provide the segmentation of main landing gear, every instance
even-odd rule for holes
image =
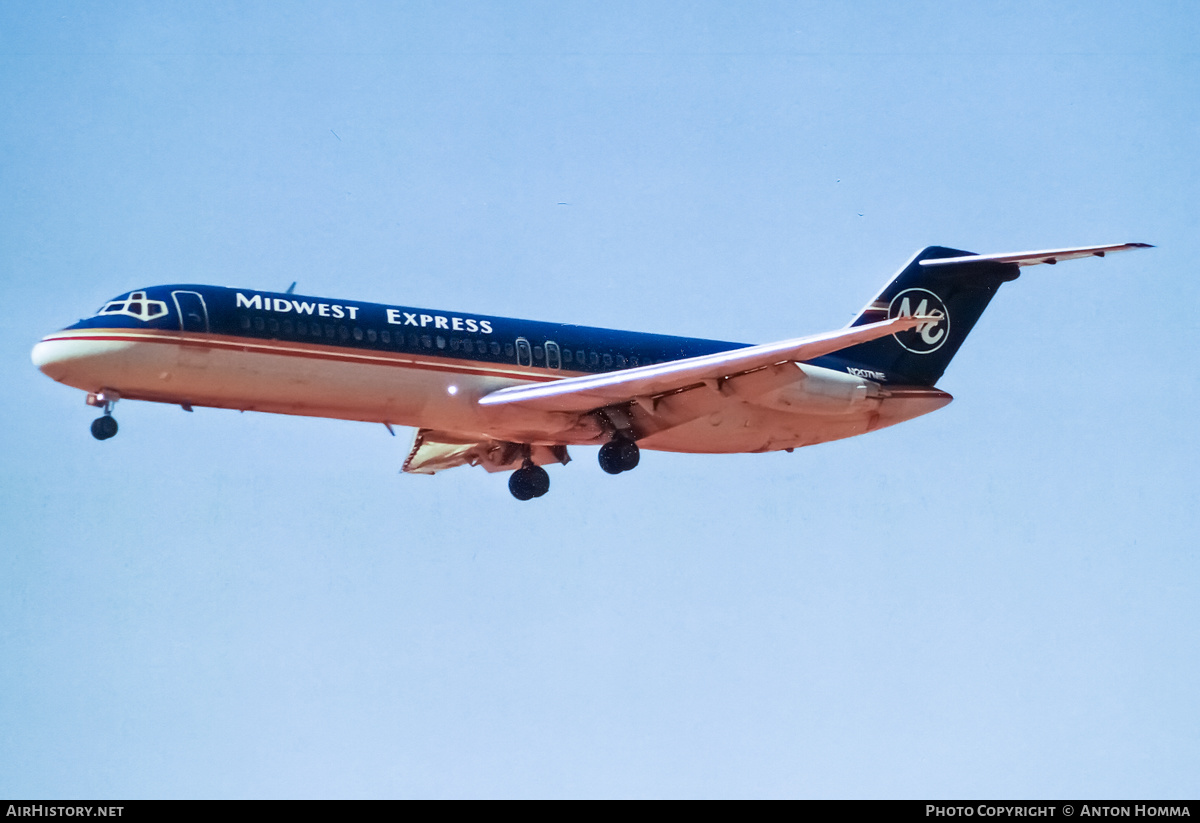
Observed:
[[[529,451],[525,451],[525,457],[521,467],[512,472],[509,478],[509,489],[512,495],[519,500],[528,500],[545,495],[549,491],[550,479],[545,469],[533,463],[529,455]],[[640,460],[640,450],[636,442],[628,435],[621,435],[602,446],[599,452],[599,464],[604,471],[613,475],[631,470],[637,466]],[[566,463],[565,450],[561,462]]]
[[[110,390],[103,390],[98,393],[89,393],[86,401],[88,405],[103,408],[103,415],[92,422],[91,427],[91,432],[94,438],[101,441],[109,439],[116,435],[118,431],[118,423],[112,415],[113,408],[120,397],[117,392]]]
[[[549,490],[550,482],[549,476],[545,469],[532,463],[528,458],[521,468],[514,471],[509,480],[509,489],[513,496],[519,500],[526,500],[543,496]]]
[[[627,438],[617,438],[602,446],[599,452],[598,459],[600,467],[606,472],[614,475],[631,470],[637,466],[640,460],[640,450],[635,441]]]

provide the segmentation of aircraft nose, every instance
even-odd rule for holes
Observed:
[[[55,340],[53,335],[44,338],[33,347],[31,354],[31,360],[38,369],[51,378],[58,380],[64,375],[66,363],[70,358],[69,347],[60,340]]]

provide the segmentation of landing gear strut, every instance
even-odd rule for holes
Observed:
[[[532,463],[528,458],[521,468],[514,471],[509,480],[509,489],[513,496],[520,500],[527,500],[542,496],[547,493],[550,485],[550,478],[545,469]]]
[[[598,457],[600,467],[606,472],[614,475],[622,472],[631,470],[637,466],[640,460],[640,450],[635,441],[625,438],[617,438],[601,447]]]
[[[101,441],[109,439],[116,435],[118,431],[118,423],[112,415],[113,408],[120,396],[113,390],[103,390],[96,394],[89,393],[86,400],[89,405],[103,408],[103,416],[94,420],[91,425],[91,432],[94,438]]]

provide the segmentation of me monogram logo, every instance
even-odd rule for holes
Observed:
[[[948,338],[950,327],[949,313],[943,301],[934,292],[921,288],[911,288],[900,292],[891,301],[888,311],[889,320],[899,317],[930,316],[938,319],[921,325],[913,329],[892,335],[904,349],[916,354],[929,354],[940,348]]]

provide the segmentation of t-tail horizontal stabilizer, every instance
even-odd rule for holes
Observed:
[[[1103,257],[1110,253],[1146,248],[1153,248],[1151,244],[1139,243],[1119,244],[1036,251],[985,255],[970,255],[955,257],[921,260],[921,266],[932,267],[973,263],[989,262],[1015,264],[1020,267],[1041,264],[1053,265],[1061,261],[1089,257]]]
[[[908,331],[862,343],[820,360],[816,364],[856,373],[868,373],[883,383],[931,386],[937,382],[1000,286],[1019,277],[1021,267],[1087,257],[1103,257],[1110,253],[1152,247],[1140,242],[1023,252],[980,255],[956,249],[933,246],[920,251],[851,322],[849,329],[911,315],[940,315],[940,320]]]

